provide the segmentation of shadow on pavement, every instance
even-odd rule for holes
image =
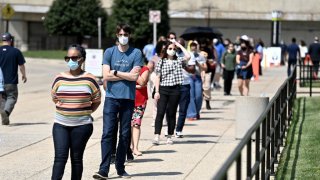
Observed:
[[[202,117],[198,120],[202,121],[200,120],[221,120],[221,118],[217,118],[207,117]]]
[[[143,154],[157,154],[170,153],[174,153],[177,151],[173,150],[150,150],[146,151],[143,151]]]
[[[198,138],[201,137],[199,138],[206,137],[219,137],[219,135],[207,135],[197,134],[194,134],[190,135],[184,135],[184,137],[189,138]]]
[[[196,124],[186,124],[183,126],[199,126]]]
[[[38,123],[12,123],[8,126],[22,126],[37,125],[43,125],[48,124],[50,123],[40,122]]]
[[[218,143],[216,141],[212,141],[202,140],[188,140],[186,141],[174,141],[174,144],[203,144],[214,143]]]
[[[131,162],[135,163],[139,163],[152,162],[160,162],[164,160],[162,159],[155,158],[152,158],[148,159],[135,159]]]
[[[132,174],[133,178],[135,176],[152,176],[150,177],[155,176],[173,176],[183,174],[180,172],[150,172],[146,173],[142,173],[136,174]]]

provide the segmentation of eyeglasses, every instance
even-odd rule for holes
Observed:
[[[127,33],[123,33],[125,34],[118,34],[118,36],[123,36],[128,37],[130,35]]]
[[[64,58],[66,62],[69,62],[70,58],[72,61],[78,61],[80,57],[81,58],[80,56],[72,56],[68,57],[70,56],[65,56]]]

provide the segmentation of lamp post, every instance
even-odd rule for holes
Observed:
[[[206,9],[208,14],[207,15],[207,27],[210,27],[211,15],[211,10],[213,9],[217,9],[215,7],[211,5],[206,5],[208,6],[203,6],[200,8],[205,9]]]
[[[272,21],[271,38],[271,45],[274,46],[279,46],[280,33],[281,29],[281,25],[280,21],[282,17],[282,14],[284,14],[280,11],[274,10],[276,11],[272,11],[271,16],[272,14]]]

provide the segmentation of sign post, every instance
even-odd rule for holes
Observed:
[[[9,19],[13,16],[15,12],[14,9],[9,5],[11,4],[6,4],[1,10],[3,18],[6,20],[6,32],[10,31],[9,30]]]
[[[279,42],[281,30],[281,25],[280,21],[282,16],[282,12],[280,11],[272,11],[272,29],[271,33],[272,31],[271,38],[272,38],[271,41],[272,46],[279,46]]]
[[[101,49],[86,49],[86,56],[85,67],[85,71],[89,72],[97,77],[102,77],[102,68],[103,50]]]
[[[100,50],[101,46],[101,17],[98,17],[98,47]]]
[[[161,11],[159,10],[150,10],[149,13],[149,22],[152,23],[153,23],[153,42],[154,46],[156,46],[157,38],[157,23],[160,23],[161,21]]]

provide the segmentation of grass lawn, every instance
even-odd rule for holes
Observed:
[[[314,97],[310,98],[298,98],[295,105],[295,109],[294,116],[290,129],[289,129],[285,148],[281,157],[279,166],[277,171],[276,178],[277,180],[290,179],[320,179],[320,97]]]
[[[66,55],[66,51],[60,50],[42,50],[40,51],[29,51],[23,52],[24,57],[38,58],[51,59],[56,59],[63,60]]]
[[[313,80],[312,85],[312,87],[316,88],[320,88],[320,81],[318,78],[317,80]],[[303,83],[301,83],[301,87],[309,87],[310,85],[311,84],[307,81]]]

